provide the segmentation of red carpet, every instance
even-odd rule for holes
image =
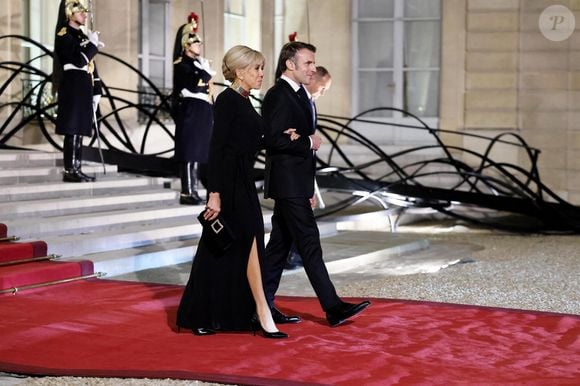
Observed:
[[[22,243],[16,242],[4,242],[0,243],[0,262],[5,262],[34,257],[46,256],[47,252],[47,244],[42,241],[34,241],[32,242],[26,242]]]
[[[0,242],[0,291],[15,288],[42,283],[74,278],[85,275],[89,275],[94,272],[93,263],[89,261],[70,261],[64,262],[44,260],[46,261],[31,261],[25,262],[26,259],[42,257],[47,255],[47,244],[42,241],[34,241],[30,242]],[[22,262],[18,264],[4,265],[8,262],[17,262]]]
[[[55,375],[197,379],[215,382],[260,385],[311,384],[342,385],[457,385],[580,385],[580,316],[567,315],[421,302],[375,299],[369,309],[354,321],[337,328],[328,327],[316,300],[309,298],[280,298],[279,304],[283,310],[301,314],[306,321],[298,325],[282,326],[291,337],[286,340],[269,340],[244,333],[198,337],[185,330],[178,334],[174,329],[174,318],[183,287],[93,279],[23,292],[15,296],[0,295],[0,371],[30,374]]]

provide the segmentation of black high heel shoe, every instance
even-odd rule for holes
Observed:
[[[288,334],[285,333],[280,331],[273,332],[269,332],[264,329],[256,315],[251,321],[253,333],[255,337],[256,336],[256,332],[257,330],[261,331],[263,335],[265,338],[274,339],[281,339],[288,338]]]

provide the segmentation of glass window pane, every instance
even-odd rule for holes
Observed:
[[[359,72],[359,90],[358,94],[359,102],[359,113],[376,107],[393,107],[393,73],[389,71],[387,72]],[[392,117],[392,111],[380,111],[369,114],[368,116],[379,117]]]
[[[165,35],[164,31],[165,25],[165,4],[161,3],[150,3],[149,18],[149,22],[148,26],[149,30],[149,45],[150,55],[165,56]]]
[[[438,117],[438,99],[439,71],[407,71],[405,74],[405,99],[403,109],[419,117]]]
[[[164,60],[159,60],[151,59],[149,62],[149,70],[150,72],[149,77],[152,82],[159,87],[164,87],[165,85],[164,68],[165,70]]]
[[[405,42],[404,63],[405,67],[439,67],[440,39],[440,23],[437,21],[415,21],[415,22],[405,22]]]
[[[394,0],[358,0],[358,17],[361,18],[371,17],[374,18],[392,18],[394,15]]]
[[[236,45],[241,44],[245,44],[246,37],[245,28],[244,29],[245,22],[244,18],[239,17],[225,14],[224,16],[225,20],[224,41],[224,48],[226,51],[230,48]]]
[[[393,36],[393,22],[360,22],[359,27],[358,41],[359,47],[359,67],[364,68],[393,68],[393,38],[388,38]]]
[[[404,13],[405,17],[433,17],[440,18],[440,0],[404,0]]]

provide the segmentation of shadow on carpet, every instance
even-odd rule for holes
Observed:
[[[329,328],[316,298],[279,297],[278,303],[282,310],[300,315],[305,319],[301,324],[280,326],[291,338],[283,340],[270,340],[247,333],[226,333],[203,337],[195,336],[187,331],[177,332],[174,325],[176,311],[183,287],[178,286],[92,279],[0,297],[0,371],[32,375],[193,379],[211,382],[259,385],[320,384],[328,385],[481,384],[573,385],[580,382],[580,316],[426,302],[373,299],[371,307],[357,318],[337,328]]]

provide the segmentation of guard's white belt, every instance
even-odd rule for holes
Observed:
[[[74,65],[69,63],[70,64],[64,64],[63,69],[65,71],[72,70],[76,70],[88,72],[88,66],[78,67]]]
[[[182,97],[187,98],[194,98],[209,102],[209,95],[206,93],[199,92],[195,93],[193,93],[186,89],[182,89],[181,92]]]

